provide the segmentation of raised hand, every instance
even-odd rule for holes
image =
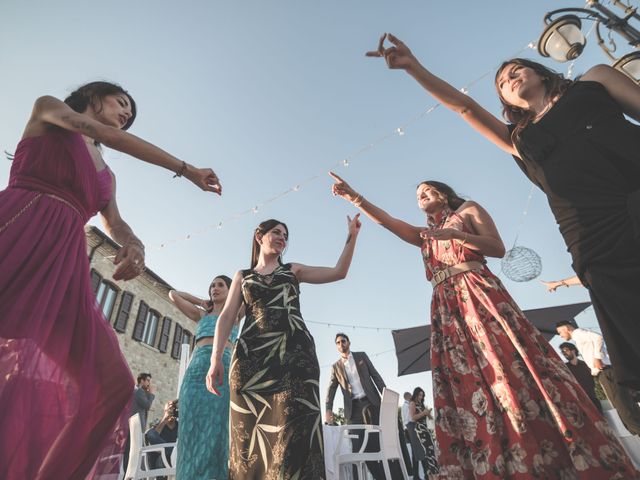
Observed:
[[[443,241],[455,239],[461,239],[462,231],[451,228],[445,228],[443,229],[425,229],[420,232],[420,237],[423,239],[432,239],[440,241]]]
[[[213,170],[209,168],[200,168],[190,167],[184,174],[185,177],[201,189],[205,191],[209,191],[222,195],[222,188],[219,179]]]
[[[361,226],[362,225],[360,219],[359,221],[360,213],[359,213],[355,215],[353,219],[349,216],[347,216],[348,229],[349,235],[350,238],[357,235],[359,233]]]
[[[335,196],[339,196],[345,199],[350,202],[353,202],[358,196],[357,192],[345,181],[339,176],[333,172],[329,172],[329,175],[336,181],[332,186],[332,194]]]
[[[383,57],[390,69],[400,69],[409,70],[419,64],[416,58],[415,58],[410,50],[403,42],[393,35],[389,33],[385,33],[380,37],[377,50],[366,52],[365,56],[372,57]],[[394,45],[388,48],[384,48],[384,42],[386,38],[388,40]]]
[[[118,250],[113,263],[117,266],[113,276],[113,280],[131,280],[143,272],[145,268],[144,260],[145,256],[142,246],[136,243],[132,243],[121,246],[123,247]]]

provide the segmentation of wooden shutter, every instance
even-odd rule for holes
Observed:
[[[95,270],[91,268],[91,283],[92,291],[96,294],[103,277]]]
[[[178,359],[180,356],[180,352],[182,340],[182,334],[183,330],[181,326],[177,323],[175,324],[173,344],[171,354],[171,358]]]
[[[141,341],[142,339],[146,319],[149,308],[147,304],[143,301],[140,301],[139,311],[134,326],[132,338],[137,341]]]
[[[172,321],[170,317],[164,317],[162,326],[160,339],[158,347],[159,351],[163,353],[167,351],[168,344],[170,335],[170,329]]]
[[[122,296],[117,316],[114,325],[114,329],[119,332],[123,333],[125,332],[134,296],[129,292],[125,291]]]

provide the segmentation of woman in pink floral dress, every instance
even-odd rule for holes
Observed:
[[[484,256],[504,256],[504,246],[490,215],[477,203],[463,200],[447,185],[432,181],[420,183],[417,190],[418,205],[428,216],[428,228],[413,226],[391,216],[365,199],[338,176],[334,176],[333,193],[350,201],[370,218],[405,241],[421,248],[427,275],[433,286],[431,318],[431,355],[440,475],[431,478],[500,480],[507,479],[547,479],[568,480],[633,479],[638,475],[612,431],[550,345],[528,321],[499,280],[485,265]]]

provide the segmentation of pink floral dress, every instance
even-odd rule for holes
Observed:
[[[611,429],[549,344],[535,327],[530,324],[500,281],[486,266],[448,278],[433,289],[431,317],[431,359],[433,379],[439,478],[450,480],[463,479],[529,479],[587,480],[636,478],[637,473]],[[437,272],[450,266],[469,261],[485,262],[483,256],[459,242],[428,239],[422,244],[422,252],[428,280]],[[433,227],[467,231],[459,214],[445,211]]]

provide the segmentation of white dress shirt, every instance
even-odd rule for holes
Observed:
[[[596,359],[600,359],[604,365],[610,365],[610,363],[602,335],[596,332],[587,329],[577,328],[571,332],[572,338],[575,342],[578,350],[585,362],[589,367],[593,376],[597,376],[600,371],[595,367],[594,360]]]
[[[366,395],[362,386],[353,356],[350,352],[349,355],[346,359],[341,357],[347,378],[347,379],[351,387],[351,395],[352,399],[360,399],[365,397]]]
[[[403,425],[406,427],[407,424],[411,421],[409,413],[409,406],[410,402],[406,400],[405,400],[403,405],[402,406],[401,410]]]

